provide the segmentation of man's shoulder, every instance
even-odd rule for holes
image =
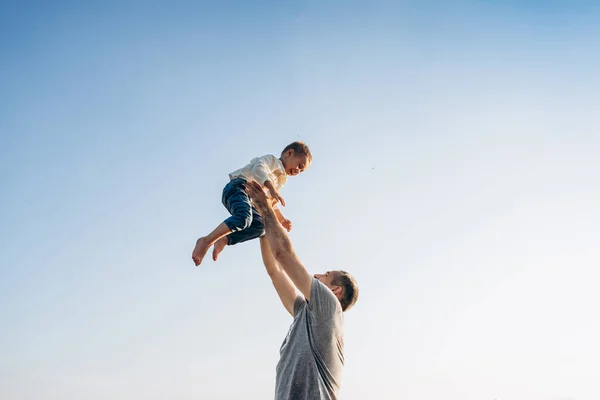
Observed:
[[[337,298],[330,288],[319,280],[313,276],[312,280],[311,293],[311,298],[314,292],[318,297],[325,299],[333,299],[339,303]]]
[[[311,288],[311,297],[309,303],[309,308],[314,311],[315,311],[324,316],[333,316],[336,314],[342,315],[342,310],[340,302],[328,286],[321,282],[317,279],[313,277]]]

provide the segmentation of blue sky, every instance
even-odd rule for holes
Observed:
[[[279,347],[291,322],[263,270],[257,241],[227,248],[217,263],[208,260],[197,269],[190,258],[194,240],[228,216],[219,199],[228,174],[259,154],[276,153],[298,137],[310,144],[315,161],[307,172],[284,186],[285,215],[295,223],[291,236],[298,255],[312,273],[341,268],[354,273],[362,290],[359,302],[346,316],[346,363],[342,399],[412,399],[590,400],[600,398],[596,370],[600,356],[598,306],[600,199],[600,84],[599,7],[591,2],[321,2],[295,2],[94,3],[4,2],[0,9],[0,322],[0,397],[4,399],[271,399]]]

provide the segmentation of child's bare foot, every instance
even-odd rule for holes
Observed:
[[[228,239],[227,237],[223,237],[216,242],[213,247],[213,252],[212,257],[214,261],[217,261],[219,255],[223,250],[228,243]]]
[[[200,265],[210,246],[210,244],[204,237],[198,239],[195,247],[192,254],[192,258],[196,266]]]

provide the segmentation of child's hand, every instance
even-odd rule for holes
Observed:
[[[280,195],[278,191],[270,180],[266,180],[268,181],[265,181],[264,186],[268,189],[271,196],[272,197],[276,199],[280,202],[282,206],[285,206],[285,202],[283,198]]]
[[[272,191],[271,194],[273,198],[277,201],[281,203],[282,206],[284,206],[286,205],[284,200],[277,191]]]
[[[291,231],[292,227],[292,222],[290,220],[286,219],[284,219],[281,223],[282,226],[289,232]]]

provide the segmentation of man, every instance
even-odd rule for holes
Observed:
[[[261,186],[255,182],[248,182],[246,189],[263,219],[266,234],[260,241],[264,264],[283,305],[294,318],[293,322],[280,350],[280,358],[276,370],[275,400],[337,400],[340,386],[344,359],[343,352],[343,312],[353,306],[358,296],[358,287],[353,277],[345,271],[329,271],[323,274],[310,275],[295,254],[290,241],[276,217]],[[303,295],[297,295],[297,289]]]

